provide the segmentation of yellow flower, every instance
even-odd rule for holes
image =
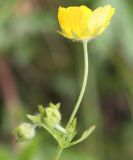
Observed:
[[[111,18],[113,15],[115,11],[115,8],[113,8],[109,5],[103,6],[105,7],[100,7],[93,11],[87,7],[83,5],[81,6],[75,6],[66,8],[62,7],[59,7],[58,14],[58,18],[61,29],[61,31],[60,33],[65,37],[70,38],[68,39],[83,40],[88,40],[97,36],[101,34],[107,27],[109,23]]]

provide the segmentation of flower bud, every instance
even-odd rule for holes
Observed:
[[[47,123],[47,125],[51,126],[49,127],[54,127],[58,124],[60,124],[61,119],[61,115],[59,111],[56,107],[50,107],[46,108],[46,113],[47,117],[43,120],[45,120],[45,123]]]
[[[32,139],[35,135],[35,126],[29,123],[24,123],[20,124],[15,130],[15,133],[17,140],[23,141]]]

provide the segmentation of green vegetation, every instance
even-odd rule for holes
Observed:
[[[97,126],[95,132],[85,141],[65,151],[60,160],[124,160],[133,160],[133,154],[132,150],[133,146],[133,129],[132,125],[133,119],[133,63],[133,30],[132,9],[133,3],[131,0],[123,1],[119,0],[115,1],[111,0],[76,0],[69,1],[63,0],[54,1],[50,0],[4,0],[0,2],[0,104],[0,160],[46,160],[52,160],[55,155],[57,145],[53,138],[46,132],[42,129],[37,128],[38,133],[33,140],[21,143],[16,142],[12,130],[22,122],[28,122],[25,114],[36,114],[37,110],[37,105],[42,104],[49,104],[51,101],[56,104],[61,101],[61,111],[63,118],[63,126],[66,124],[73,109],[73,107],[79,94],[83,74],[82,67],[83,63],[82,44],[72,42],[58,35],[57,30],[59,30],[57,19],[57,10],[59,5],[66,6],[84,4],[93,8],[107,4],[110,4],[116,8],[116,12],[107,31],[88,45],[90,67],[89,80],[87,84],[87,89],[77,116],[78,120],[78,132],[75,139],[79,138],[83,130],[94,124]]]

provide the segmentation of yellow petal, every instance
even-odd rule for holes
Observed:
[[[92,15],[90,19],[89,26],[89,28],[93,37],[94,36],[101,34],[107,27],[110,21],[110,20],[114,13],[115,9],[110,6],[111,5],[105,5],[107,6],[96,8],[98,9],[94,10]]]
[[[61,30],[61,35],[70,39],[81,40],[88,40],[95,37],[103,32],[107,27],[110,21],[110,20],[114,13],[115,9],[113,8],[109,5],[103,6],[105,7],[100,7],[93,11],[87,7],[83,5],[81,6],[74,6],[66,8],[62,7],[59,7],[58,14],[58,19],[60,24]]]
[[[82,6],[78,7],[76,6],[74,7],[69,7],[67,8],[59,7],[58,15],[58,19],[60,24],[60,26],[65,37],[72,38],[76,39],[74,38],[76,37],[80,39],[81,39],[85,36],[84,34],[88,29],[88,22],[92,13],[92,11],[88,8],[86,6]]]

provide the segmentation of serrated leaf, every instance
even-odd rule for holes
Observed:
[[[84,131],[84,132],[81,137],[77,140],[72,142],[72,144],[71,142],[69,146],[66,147],[69,147],[73,145],[75,145],[83,141],[84,140],[94,131],[95,127],[96,126],[91,126],[88,130]]]

